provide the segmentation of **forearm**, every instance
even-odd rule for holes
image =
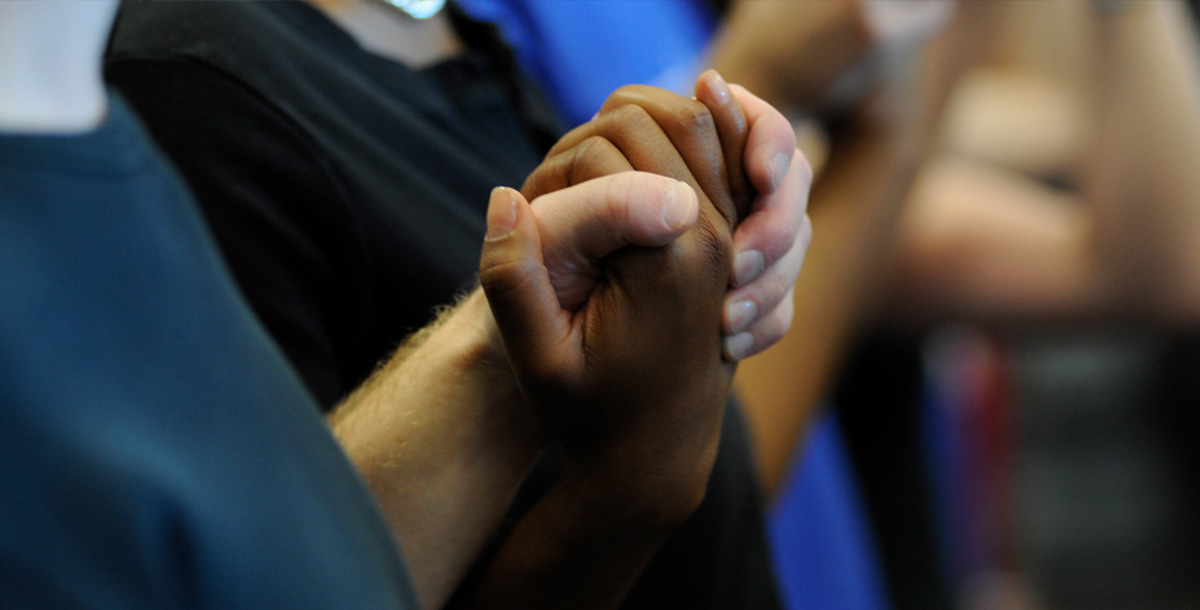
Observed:
[[[729,236],[715,208],[706,201],[694,223],[704,222],[709,230],[688,230],[663,247],[624,248],[616,241],[600,248],[605,276],[576,311],[564,309],[543,260],[542,247],[555,242],[556,223],[534,224],[534,210],[519,192],[497,188],[489,201],[488,233],[481,259],[480,279],[505,339],[506,352],[520,376],[524,395],[565,449],[563,473],[500,543],[497,553],[486,558],[453,600],[463,607],[609,607],[619,602],[663,537],[700,503],[715,455],[732,366],[720,359],[720,305],[727,286]],[[668,200],[686,199],[696,204],[696,191],[673,180],[631,172],[563,188],[579,197],[571,209],[587,209],[588,194],[632,200],[655,207]],[[548,220],[555,192],[538,198]],[[625,186],[612,189],[604,180]]]
[[[336,435],[367,479],[402,547],[424,607],[440,607],[497,528],[521,480],[543,444],[540,430],[520,398],[482,292],[476,290],[463,304],[441,318],[436,328],[418,335],[419,345],[404,347],[338,408],[331,420]]]
[[[1082,191],[1097,215],[1095,247],[1099,262],[1113,279],[1117,308],[1193,324],[1200,316],[1200,285],[1194,279],[1200,270],[1200,252],[1195,247],[1195,233],[1200,224],[1200,176],[1195,163],[1200,157],[1200,66],[1197,62],[1196,33],[1183,2],[1127,2],[1119,13],[1098,17],[1095,79],[1096,127]]]
[[[1102,287],[1090,251],[1092,218],[1076,195],[1052,189],[1020,174],[978,162],[946,157],[931,161],[923,167],[898,231],[896,259],[888,296],[887,322],[908,326],[921,326],[951,319],[1002,325],[1036,322],[1096,319],[1103,313]]]
[[[699,493],[679,493],[672,485],[636,484],[640,471],[657,469],[648,461],[638,469],[607,469],[605,475],[566,466],[558,481],[521,520],[483,570],[456,597],[455,610],[472,608],[501,609],[573,608],[602,609],[618,607],[666,537],[693,511],[703,496],[703,484],[696,488]]]
[[[888,288],[889,260],[894,253],[895,235],[919,167],[934,144],[934,136],[950,85],[967,64],[957,52],[966,45],[965,34],[976,30],[978,14],[941,34],[923,52],[896,59],[884,85],[846,117],[832,144],[826,168],[813,188],[809,213],[813,226],[813,240],[795,289],[793,328],[774,349],[743,364],[736,383],[750,420],[764,485],[772,492],[784,476],[808,418],[826,392],[856,332],[876,315],[877,304]]]
[[[713,46],[712,66],[732,82],[740,84],[786,114],[795,115],[815,112],[827,99],[834,84],[845,69],[859,61],[868,51],[872,42],[872,34],[858,7],[852,2],[839,1],[813,4],[743,1],[733,3]],[[783,37],[771,35],[784,30]]]
[[[924,321],[950,316],[992,323],[1064,321],[1119,321],[1135,318],[1191,324],[1200,319],[1200,289],[1192,279],[1200,272],[1200,255],[1193,246],[1200,221],[1200,175],[1193,168],[1200,151],[1200,68],[1196,61],[1195,34],[1181,3],[1120,2],[1115,13],[1089,13],[1088,4],[1070,7],[1080,23],[1091,26],[1084,55],[1092,60],[1090,89],[1081,96],[1080,105],[1092,111],[1090,141],[1084,147],[1081,197],[1066,196],[1012,173],[967,162],[944,163],[928,168],[902,231],[899,314],[907,321]],[[1028,5],[1039,16],[1047,7]],[[1042,63],[1062,60],[1041,56]]]

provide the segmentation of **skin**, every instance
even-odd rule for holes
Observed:
[[[699,102],[658,91],[619,92],[587,132],[570,133],[526,183],[534,205],[513,191],[494,192],[481,279],[499,330],[477,292],[377,375],[382,392],[368,391],[351,398],[334,419],[335,430],[376,490],[411,563],[423,603],[440,607],[500,520],[522,475],[548,438],[564,442],[570,459],[559,482],[518,525],[477,580],[455,598],[464,607],[615,607],[667,533],[699,504],[714,456],[733,364],[723,358],[722,313],[732,265],[732,233],[737,214],[724,151],[741,151],[765,130],[780,123],[764,119],[762,106],[747,116],[719,82],[701,82]],[[648,177],[630,168],[668,173],[674,178],[660,201],[690,201],[661,234],[677,241],[630,240],[637,235],[621,228],[618,238],[591,235],[564,239],[572,225],[564,193],[588,187],[621,200],[655,203],[636,182],[614,183],[598,175]],[[517,228],[532,218],[539,238],[531,242],[527,227],[508,240],[541,257],[539,264],[498,263],[487,253],[505,242],[505,217]],[[420,404],[421,395],[449,384],[458,395],[431,413],[389,405]],[[515,315],[537,305],[558,312]],[[630,219],[629,206],[607,216]],[[756,171],[750,180],[769,177],[770,171]],[[743,191],[743,209],[755,200]],[[444,437],[468,441],[445,445]],[[437,488],[412,482],[439,481]],[[505,358],[496,338],[503,334]],[[789,174],[784,182],[804,181]]]
[[[1038,24],[1071,34],[1069,51],[1020,37],[986,58],[1020,74],[1074,74],[1055,94],[1078,115],[1089,118],[1077,144],[1066,142],[1050,147],[1010,131],[999,134],[975,133],[969,147],[957,146],[924,171],[921,188],[915,193],[912,214],[905,221],[898,257],[900,276],[912,289],[894,291],[896,306],[890,322],[925,325],[949,316],[1002,327],[1043,323],[1136,323],[1191,329],[1200,319],[1200,292],[1194,279],[1200,271],[1200,257],[1193,241],[1200,222],[1194,203],[1200,196],[1200,181],[1189,165],[1200,153],[1200,81],[1194,48],[1197,32],[1184,4],[1173,2],[1129,2],[1116,14],[1099,13],[1086,3],[999,5],[1014,14],[1001,15],[1036,32]],[[997,106],[1018,114],[1030,106],[1017,95],[1021,90],[1012,85],[995,89],[993,96],[1010,96]],[[1048,189],[1033,178],[1053,172],[1077,186],[1066,191]],[[1004,155],[973,154],[971,160],[952,156],[962,151],[1006,151]],[[957,112],[964,117],[985,111],[976,103]],[[1046,149],[1062,150],[1058,158],[1044,158]],[[952,143],[968,142],[968,134],[952,136]]]
[[[521,477],[545,442],[544,432],[530,420],[529,409],[517,394],[482,297],[477,294],[467,299],[456,312],[420,334],[339,408],[332,421],[334,432],[370,482],[412,567],[413,578],[424,605],[437,607],[447,599],[503,514]],[[790,308],[778,306],[791,281],[779,282],[778,277],[794,278],[798,271],[807,234],[800,231],[804,198],[781,198],[775,191],[796,151],[789,130],[778,129],[787,122],[773,109],[750,116],[746,160],[747,174],[760,177],[752,231],[735,234],[736,260],[748,251],[761,262],[749,272],[736,273],[736,263],[727,273],[740,301],[761,303],[754,313],[722,326],[737,332],[723,341],[725,354],[732,361],[760,351],[782,337],[790,320]],[[422,24],[410,23],[380,11],[373,3],[356,0],[321,0],[312,2],[371,51],[415,66],[449,56],[463,47],[442,17]],[[556,260],[590,260],[570,244],[580,223],[568,223],[542,232],[551,270]],[[535,205],[534,211],[572,208]],[[559,278],[571,276],[573,270],[555,274]]]
[[[810,231],[804,228],[803,202],[778,196],[775,189],[789,169],[795,150],[795,136],[783,130],[789,123],[773,108],[767,107],[753,117],[744,166],[757,191],[752,221],[739,228],[734,235],[734,270],[730,284],[734,289],[727,296],[724,319],[726,358],[740,360],[763,351],[782,337],[791,321],[790,308],[779,306],[787,294],[789,299],[791,280],[781,282],[781,278],[793,278],[798,274]],[[418,22],[396,16],[395,11],[373,0],[306,0],[335,21],[365,47],[380,55],[417,67],[450,57],[464,49],[444,11],[431,19]]]
[[[740,1],[733,4],[713,47],[713,67],[789,114],[840,113],[852,110],[878,82],[892,58],[906,56],[946,23],[955,8],[955,2],[944,0],[826,0],[818,2],[770,2]]]
[[[670,245],[656,249],[627,249],[610,256],[585,285],[556,283],[544,257],[525,197],[514,191],[494,193],[489,211],[489,234],[481,262],[481,277],[524,396],[566,453],[560,479],[513,530],[480,579],[469,584],[457,599],[463,607],[514,608],[561,607],[587,601],[588,607],[616,607],[666,535],[700,504],[714,459],[734,365],[722,357],[720,327],[738,207],[734,191],[745,179],[728,171],[724,151],[742,151],[748,121],[719,81],[705,84],[703,76],[696,101],[641,86],[617,90],[593,122],[565,136],[526,183],[525,192],[535,193],[608,171],[646,170],[673,173],[700,202],[694,226]],[[528,296],[514,298],[511,286],[533,284]],[[742,191],[743,210],[752,197]]]
[[[412,579],[425,606],[441,607],[500,520],[517,486],[548,438],[519,393],[486,299],[478,289],[466,301],[409,341],[390,361],[340,406],[332,419],[333,430],[368,480],[408,558]],[[567,247],[587,247],[574,239],[575,235],[598,232],[604,223],[615,229],[600,253],[634,244],[649,248],[666,243],[692,224],[696,211],[695,201],[685,202],[680,224],[655,226],[623,212],[627,199],[612,194],[636,194],[644,204],[643,210],[664,210],[667,193],[679,188],[674,180],[641,174],[623,174],[550,195],[538,206],[544,217],[555,219],[549,238]]]
[[[478,290],[460,306],[420,333],[344,403],[330,421],[335,433],[369,480],[413,567],[413,579],[424,605],[440,607],[491,533],[525,471],[547,439],[568,430],[533,418],[519,389],[487,301]],[[721,304],[730,273],[731,218],[717,216],[710,205],[702,214],[695,190],[673,179],[642,173],[625,172],[571,186],[538,198],[536,211],[520,218],[545,220],[546,229],[538,228],[539,250],[569,259],[580,251],[611,268],[622,267],[623,291],[607,280],[590,312],[593,342],[612,348],[590,353],[603,357],[600,369],[575,372],[615,380],[642,358],[633,324],[650,325],[641,314],[672,318],[671,330],[705,347],[695,356],[706,365],[694,370],[676,364],[671,382],[688,387],[697,384],[697,407],[680,398],[666,414],[687,422],[696,408],[704,424],[670,435],[680,456],[715,451],[717,396],[726,394],[733,365],[721,359]],[[650,522],[657,538],[703,495],[695,486],[704,465],[665,463],[683,469],[685,485],[665,489],[647,485],[648,478],[612,480],[610,467],[583,469],[570,479],[575,490],[590,492],[616,510],[608,514],[625,526],[657,513],[662,519]],[[99,77],[101,53],[116,3],[94,3],[99,10],[83,29],[85,48],[69,62],[79,70],[39,71],[53,86],[21,90],[58,99],[63,91],[87,91],[84,102],[105,99]],[[614,426],[579,427],[587,438],[574,443],[593,466],[619,460],[657,426],[637,419],[637,413],[624,413]],[[664,269],[677,296],[687,284],[701,281],[708,297],[696,301],[693,312],[681,317],[667,312],[667,299],[648,285],[661,281]],[[52,132],[94,127],[104,112],[85,102],[43,121]],[[610,580],[622,583],[635,577],[640,555],[627,562],[624,548],[608,546],[600,550],[616,553],[616,573],[578,572],[594,586],[611,592]],[[22,18],[35,14],[22,8],[66,7],[55,3],[4,4]],[[509,299],[528,299],[526,277],[516,273]],[[602,504],[589,501],[576,512],[556,515],[578,529],[577,517]],[[734,107],[726,96],[715,123],[723,130]],[[580,417],[611,419],[598,403],[580,411]],[[630,386],[634,395],[664,391],[655,383]],[[696,145],[721,151],[715,134]],[[69,32],[62,19],[50,19],[58,32]],[[620,394],[620,383],[605,384],[609,392]],[[19,18],[4,19],[4,25],[30,23]],[[2,119],[18,116],[3,105]],[[710,231],[691,231],[702,220]],[[617,513],[635,508],[636,519]],[[615,260],[607,260],[614,251],[626,251]],[[67,77],[87,75],[82,84]],[[576,601],[578,590],[563,593]],[[778,209],[798,203],[777,202]],[[19,130],[31,124],[21,117]],[[722,158],[719,151],[703,157]],[[560,608],[563,598],[549,602]]]
[[[760,474],[767,489],[774,492],[785,478],[806,425],[828,389],[850,343],[872,312],[873,301],[881,285],[884,268],[879,264],[887,249],[904,200],[907,185],[918,164],[906,152],[896,150],[887,139],[869,134],[857,134],[839,142],[822,177],[813,188],[815,236],[804,271],[796,283],[795,329],[769,352],[746,361],[738,372],[738,387],[754,436]]]
[[[812,172],[804,156],[797,153],[791,127],[779,112],[740,86],[728,87],[714,71],[700,76],[697,96],[711,107],[725,107],[735,97],[747,111],[735,111],[726,118],[714,110],[718,130],[741,129],[743,124],[749,130],[744,151],[723,143],[725,160],[686,158],[687,166],[708,168],[689,183],[703,192],[721,192],[713,189],[727,188],[735,201],[720,201],[729,217],[734,206],[746,221],[735,229],[733,274],[725,301],[722,323],[725,358],[736,361],[754,354],[779,341],[792,321],[792,283],[799,271],[812,233],[805,208]],[[686,117],[680,124],[702,123],[694,101],[678,98],[668,107],[659,108],[647,103],[656,90],[642,86],[622,87],[605,104],[597,120],[571,131],[548,155],[546,168],[553,168],[565,178],[556,181],[545,178],[543,169],[533,173],[522,189],[528,197],[606,172],[634,168],[678,174],[681,161],[665,151],[675,142],[683,152],[694,147],[677,127],[647,145],[642,136],[633,137],[627,132],[632,124],[659,121],[668,126]],[[563,164],[570,166],[564,174],[557,167]],[[629,157],[627,161],[617,158],[617,154]]]
[[[962,110],[958,105],[972,100],[955,96],[947,127],[961,130],[945,135],[948,148],[921,162],[910,188],[892,177],[896,171],[912,173],[911,152],[887,162],[883,134],[865,155],[862,131],[843,134],[842,151],[859,150],[842,164],[862,164],[862,168],[838,170],[836,158],[813,190],[812,221],[820,228],[799,283],[794,332],[766,357],[748,360],[738,371],[737,386],[751,415],[761,467],[769,486],[783,478],[801,437],[806,418],[824,396],[845,344],[864,325],[881,321],[906,327],[931,325],[950,318],[1007,327],[1040,323],[1102,323],[1133,321],[1190,328],[1198,313],[1194,202],[1200,196],[1193,171],[1184,170],[1198,154],[1200,107],[1196,93],[1196,54],[1188,49],[1197,36],[1182,4],[1169,2],[1126,2],[1125,10],[1112,16],[1096,13],[1088,3],[962,2],[951,27],[933,42],[923,63],[938,73],[920,83],[936,101],[922,104],[934,112],[927,125],[938,125],[937,96],[947,97],[961,75],[978,64],[1005,66],[1019,74],[1049,75],[1063,83],[1062,92],[1023,93],[1029,85],[1014,78],[990,90],[989,108],[1014,115],[1006,122],[976,105]],[[1015,123],[1029,128],[1031,115],[1046,115],[1064,106],[1093,122],[1081,142],[1045,142],[1046,129],[1029,129],[1037,139],[1016,141],[1024,130],[962,131],[962,125]],[[1064,176],[1080,188],[1072,192],[1045,188],[1034,176]],[[886,208],[874,210],[868,184],[893,184],[877,193],[895,202]],[[730,79],[740,79],[737,67],[726,67]],[[1043,27],[1055,32],[1055,37],[1038,36]],[[1080,139],[1081,131],[1061,132]],[[906,200],[886,194],[908,193]]]
[[[943,19],[948,4],[915,2],[905,5],[926,21],[906,23],[903,29],[878,20],[865,9],[868,3],[841,0],[832,2],[738,2],[717,44],[713,62],[731,79],[756,85],[768,81],[766,99],[799,114],[826,112],[840,80],[874,57],[881,65],[874,67],[874,87],[863,101],[840,107],[839,131],[830,143],[828,158],[812,192],[811,218],[817,231],[803,270],[795,284],[792,331],[769,351],[743,362],[735,383],[751,424],[760,478],[772,494],[785,479],[809,421],[825,396],[846,352],[863,327],[874,319],[888,273],[885,265],[914,177],[930,141],[951,65],[935,64],[917,71],[919,44]],[[821,61],[792,62],[798,51],[820,49]]]

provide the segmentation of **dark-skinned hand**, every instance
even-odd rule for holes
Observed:
[[[699,81],[697,101],[649,87],[631,86],[614,92],[595,119],[565,135],[525,183],[523,198],[510,191],[495,194],[489,214],[489,234],[481,266],[481,280],[524,394],[552,437],[562,442],[568,453],[564,477],[574,473],[643,482],[638,493],[654,489],[658,498],[681,492],[684,505],[698,504],[716,449],[723,408],[734,366],[722,359],[721,328],[722,304],[730,279],[732,232],[754,196],[741,164],[748,129],[744,112],[718,79],[709,73]],[[627,187],[630,197],[696,197],[699,205],[694,225],[675,241],[657,248],[626,247],[599,260],[541,261],[544,267],[568,271],[554,278],[546,271],[543,284],[532,290],[509,279],[522,271],[510,261],[541,259],[542,246],[532,211],[525,208],[523,199],[536,197],[600,177],[634,170],[667,176],[690,187],[650,179]],[[504,219],[515,220],[511,230],[498,229]],[[658,189],[653,196],[638,191]]]

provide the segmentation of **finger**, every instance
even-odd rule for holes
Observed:
[[[749,127],[744,157],[745,171],[753,187],[761,194],[773,193],[782,182],[796,151],[795,134],[790,122],[776,109],[739,85],[731,84],[729,88],[734,97],[739,101],[746,115]]]
[[[722,324],[722,333],[730,337],[747,329],[774,309],[778,304],[794,287],[803,264],[808,247],[811,242],[811,224],[805,223],[804,228],[798,233],[795,245],[781,258],[757,279],[745,286],[731,290],[725,296]]]
[[[540,362],[553,362],[559,358],[570,358],[573,351],[559,349],[570,333],[570,314],[561,308],[552,288],[543,260],[541,242],[532,211],[521,194],[507,187],[492,190],[487,216],[488,231],[483,246],[480,265],[480,281],[509,356],[515,367]]]
[[[591,258],[602,258],[620,248],[631,245],[650,247],[666,245],[685,232],[697,221],[698,201],[694,189],[680,181],[650,173],[629,171],[599,178],[543,196],[532,203],[545,254],[571,252]]]
[[[553,153],[546,158],[527,179],[522,189],[522,194],[530,201],[534,201],[540,196],[573,186],[596,178],[634,170],[633,166],[613,143],[602,136],[593,135],[585,138],[577,145],[557,154]]]
[[[646,85],[628,85],[617,90],[607,99],[600,112],[600,117],[632,107],[641,108],[667,136],[700,188],[732,227],[740,217],[738,207],[732,197],[729,186],[724,154],[714,118],[708,108],[699,101]],[[642,169],[634,162],[635,168]]]
[[[625,172],[599,178],[542,196],[533,202],[533,211],[541,237],[549,277],[561,306],[573,312],[584,303],[602,272],[601,259],[626,246],[658,247],[668,244],[686,232],[697,222],[700,203],[693,188],[680,181],[646,172]]]
[[[699,192],[703,190],[674,144],[659,125],[644,108],[630,104],[605,111],[593,121],[575,128],[562,137],[551,150],[544,165],[554,163],[577,174],[585,174],[593,160],[600,158],[605,146],[598,140],[606,140],[625,158],[632,169],[667,176],[687,183]]]
[[[733,235],[734,263],[731,285],[735,287],[745,286],[757,278],[780,259],[797,243],[796,236],[805,229],[811,234],[811,225],[806,213],[811,182],[811,170],[803,156],[798,151],[793,155],[790,169],[785,174],[779,189],[772,193],[758,196],[749,216],[737,229]]]
[[[733,97],[725,80],[714,70],[707,70],[697,79],[696,90],[696,99],[707,107],[714,120],[724,155],[728,186],[733,199],[738,209],[738,218],[743,220],[748,212],[754,193],[747,177],[743,158],[748,134],[748,123],[746,115],[737,99]]]
[[[735,362],[762,352],[782,339],[790,328],[794,313],[794,291],[789,291],[773,311],[746,330],[723,340],[723,356],[727,361]]]

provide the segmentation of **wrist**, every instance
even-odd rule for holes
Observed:
[[[485,377],[502,393],[518,393],[516,379],[508,362],[500,332],[482,290],[477,287],[463,299],[442,322],[438,327],[444,327],[448,336],[453,338],[453,345],[460,353],[463,368]]]
[[[626,531],[631,535],[649,538],[672,531],[696,511],[704,497],[715,457],[719,433],[703,446],[683,451],[638,450],[627,446],[613,447],[596,453],[583,460],[565,457],[558,484],[576,496],[597,522]]]
[[[547,444],[546,435],[523,400],[508,362],[496,327],[481,291],[476,289],[456,306],[445,311],[434,321],[410,337],[384,365],[337,408],[330,423],[357,462],[386,462],[393,430],[402,429],[414,416],[424,418],[431,427],[457,421],[469,423],[456,426],[454,437],[465,446],[478,446],[508,457],[516,464],[531,460]],[[355,455],[355,449],[383,451],[384,455],[375,456]]]
[[[522,397],[516,377],[509,363],[501,336],[483,291],[477,287],[440,319],[432,337],[421,349],[435,352],[432,356],[435,361],[441,362],[459,384],[470,385],[482,408],[495,412],[512,433],[525,440],[524,444],[541,450],[549,441],[542,427]]]

